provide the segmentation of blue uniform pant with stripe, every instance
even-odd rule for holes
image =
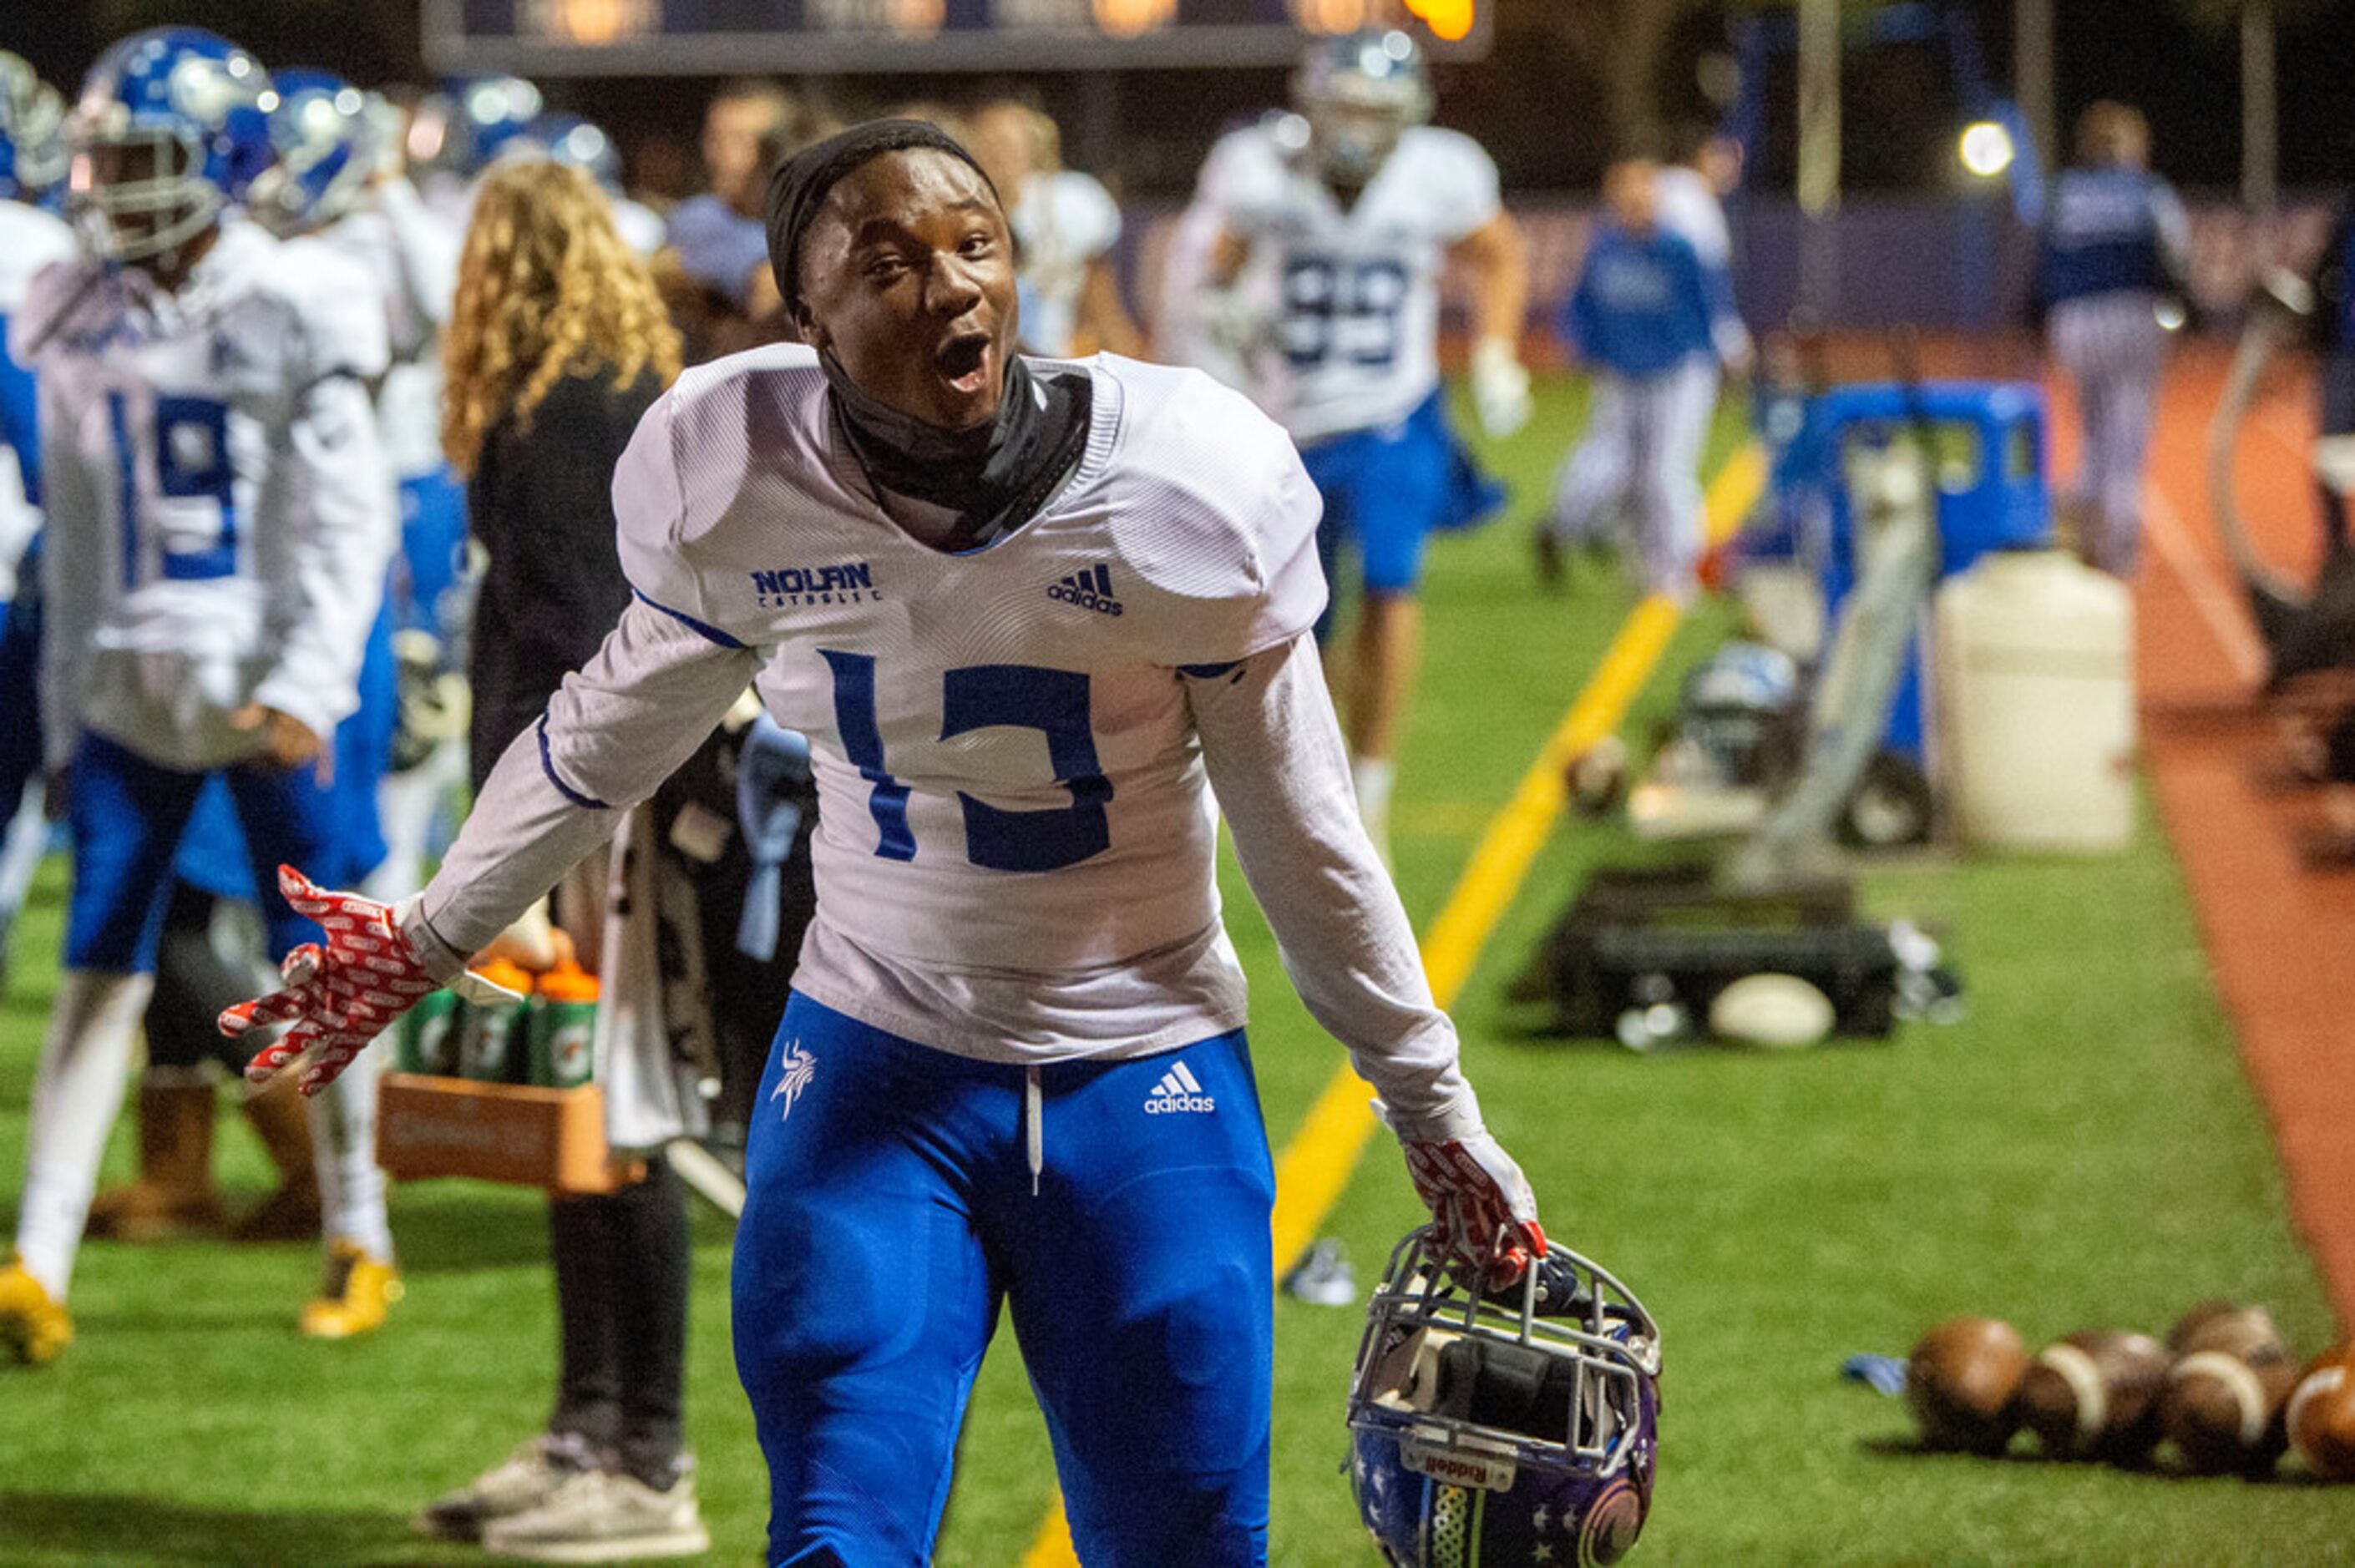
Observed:
[[[868,1568],[927,1563],[948,1492],[961,1414],[1005,1302],[1049,1428],[1075,1543],[1089,1568],[1230,1568],[1264,1562],[1272,1368],[1271,1162],[1241,1031],[1136,1060],[1021,1067],[960,1058],[866,1025],[796,994],[786,1011],[753,1117],[733,1279],[735,1354],[772,1475],[771,1563]]]

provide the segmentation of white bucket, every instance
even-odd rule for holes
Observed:
[[[2136,724],[2131,598],[2125,585],[2059,551],[1996,553],[1946,583],[1936,595],[1935,623],[1942,758],[1955,822],[1966,842],[1995,848],[2068,852],[2110,852],[2126,846],[2134,830]]]

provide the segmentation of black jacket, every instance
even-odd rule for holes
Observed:
[[[619,560],[610,488],[616,463],[642,416],[663,389],[649,371],[617,391],[610,371],[560,377],[526,422],[504,416],[489,431],[468,487],[469,529],[489,554],[474,620],[470,676],[473,683],[472,774],[477,790],[509,742],[534,724],[566,673],[589,661],[615,623],[633,594]]]

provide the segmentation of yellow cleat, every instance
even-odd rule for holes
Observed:
[[[400,1298],[404,1287],[391,1261],[372,1255],[355,1243],[340,1239],[330,1246],[321,1294],[304,1308],[299,1321],[300,1331],[309,1338],[343,1339],[371,1331],[382,1325],[390,1305]]]
[[[20,1257],[0,1272],[0,1351],[21,1364],[39,1367],[56,1360],[74,1338],[71,1316],[62,1302],[52,1298],[46,1287],[25,1268]]]

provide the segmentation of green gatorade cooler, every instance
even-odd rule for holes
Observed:
[[[591,1081],[593,1065],[592,1039],[600,991],[597,979],[576,967],[567,966],[539,977],[529,1038],[529,1083],[553,1088],[573,1088]]]
[[[403,1017],[397,1039],[397,1064],[400,1072],[452,1076],[458,1071],[459,1044],[466,1009],[455,993],[444,988],[427,995]]]
[[[458,1071],[461,1077],[479,1082],[511,1083],[523,1081],[527,1063],[527,1013],[535,1004],[527,1002],[522,1005],[467,1008],[460,1040]],[[527,972],[501,961],[484,965],[479,972],[489,980],[521,995],[529,992],[533,980]]]

